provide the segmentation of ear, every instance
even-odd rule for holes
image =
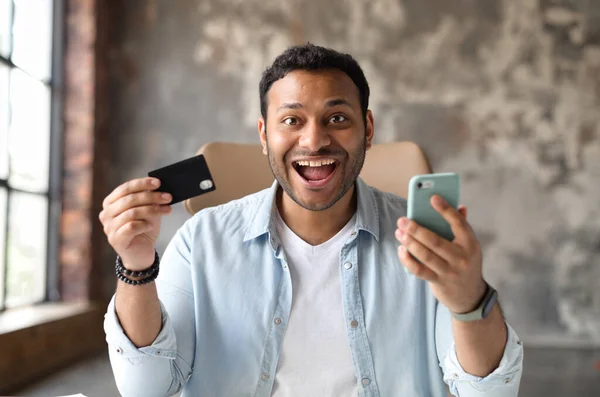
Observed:
[[[261,116],[258,120],[258,128],[259,136],[263,149],[263,154],[267,156],[267,148],[266,127],[266,123],[263,117]]]
[[[366,119],[365,134],[366,132],[366,150],[370,149],[372,145],[372,141],[374,134],[374,118],[372,113],[371,110],[367,110]]]

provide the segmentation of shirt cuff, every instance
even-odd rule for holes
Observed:
[[[162,320],[162,326],[161,330],[151,345],[143,347],[137,348],[126,335],[120,324],[115,308],[115,297],[114,295],[108,306],[104,321],[104,328],[106,336],[106,340],[111,350],[118,356],[129,359],[132,362],[141,360],[148,355],[172,360],[176,358],[177,352],[177,347],[176,336],[170,319],[162,303],[160,305]]]
[[[484,392],[494,387],[503,385],[508,386],[515,382],[519,382],[523,364],[523,348],[522,343],[516,333],[508,323],[506,323],[508,335],[507,341],[503,356],[498,367],[492,373],[485,377],[481,377],[469,374],[462,367],[458,360],[455,343],[453,342],[449,351],[444,360],[444,380],[449,386],[452,393],[457,396],[457,383],[467,383],[476,390]]]

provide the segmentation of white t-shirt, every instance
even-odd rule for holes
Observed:
[[[297,236],[284,222],[278,213],[276,219],[276,226],[287,259],[292,282],[292,309],[283,341],[273,388],[272,397],[318,396],[323,397],[356,397],[359,391],[347,335],[343,309],[340,275],[340,254],[342,246],[350,237],[356,223],[356,214],[340,232],[323,244],[316,246],[310,245]]]

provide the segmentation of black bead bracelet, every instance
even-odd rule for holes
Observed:
[[[150,283],[154,281],[158,275],[158,270],[151,276],[143,279],[137,280],[132,280],[121,274],[117,274],[117,278],[123,282],[127,284],[136,286],[138,285],[142,285]]]
[[[133,271],[125,268],[123,264],[122,260],[119,255],[117,255],[115,267],[115,272],[118,279],[130,285],[141,285],[149,283],[153,281],[157,278],[159,271],[159,263],[160,263],[158,254],[155,250],[155,258],[153,264],[149,268],[139,271]],[[128,277],[142,278],[138,280],[133,280]]]

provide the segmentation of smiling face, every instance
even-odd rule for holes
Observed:
[[[358,88],[346,74],[336,69],[314,71],[300,70],[292,71],[272,85],[268,93],[267,121],[259,118],[258,127],[264,154],[268,155],[270,165],[275,177],[287,196],[303,208],[314,211],[324,210],[331,207],[350,191],[363,166],[366,150],[370,148],[373,135],[373,118],[371,112],[367,112],[366,125],[361,111]]]

